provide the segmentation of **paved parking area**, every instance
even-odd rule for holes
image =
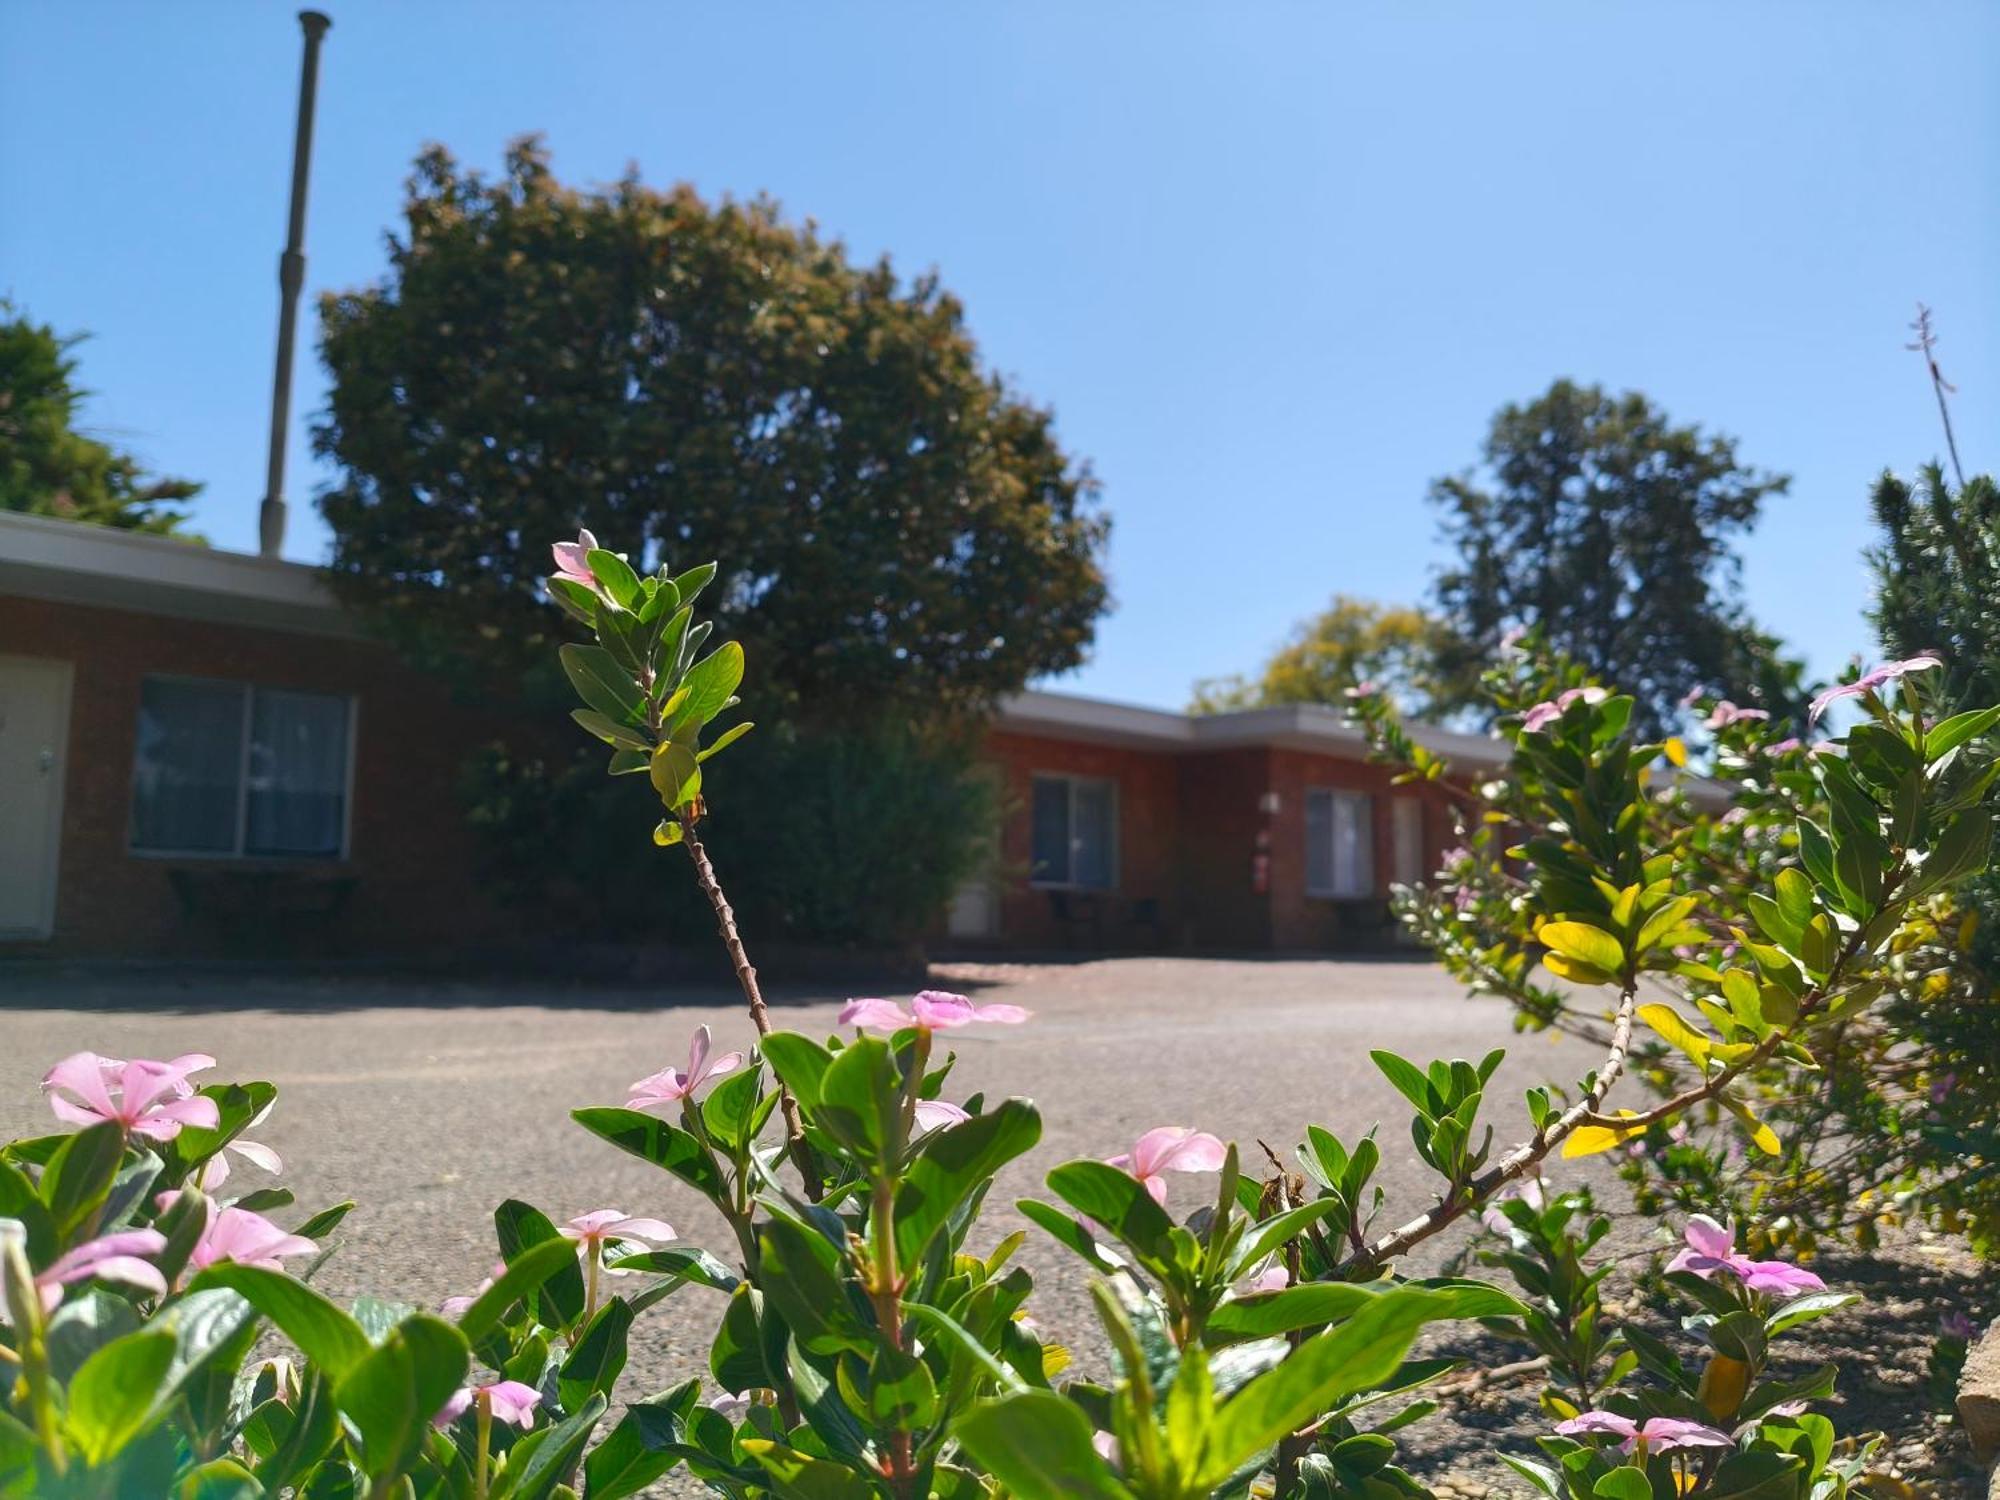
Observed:
[[[219,1078],[266,1078],[281,1086],[280,1104],[257,1136],[280,1151],[302,1207],[358,1200],[321,1283],[337,1295],[399,1293],[426,1304],[476,1285],[494,1257],[490,1210],[506,1195],[522,1196],[558,1219],[605,1205],[666,1218],[687,1238],[726,1250],[719,1223],[676,1181],[598,1142],[566,1118],[572,1106],[622,1103],[627,1082],[684,1059],[689,1032],[707,1022],[724,1046],[747,1046],[753,1034],[733,989],[682,987],[663,992],[329,977],[169,976],[156,971],[87,975],[0,967],[0,1129],[11,1135],[49,1127],[36,1082],[51,1061],[82,1048],[120,1056],[213,1052]],[[1573,1040],[1513,1035],[1503,1004],[1468,1000],[1440,970],[1421,962],[1123,958],[1070,964],[941,966],[932,983],[1031,1007],[1029,1025],[959,1035],[955,1094],[1034,1095],[1047,1121],[1041,1148],[1009,1169],[992,1200],[991,1238],[1023,1223],[1010,1207],[1062,1159],[1115,1154],[1154,1124],[1189,1124],[1286,1154],[1311,1122],[1351,1139],[1383,1119],[1385,1226],[1428,1207],[1428,1188],[1410,1145],[1402,1104],[1366,1056],[1384,1045],[1421,1060],[1507,1048],[1492,1115],[1504,1141],[1526,1123],[1519,1088],[1543,1076],[1572,1080],[1595,1059]],[[695,1289],[661,1304],[635,1341],[633,1379],[661,1384],[702,1368],[713,1321],[712,1294]],[[1034,1305],[1045,1329],[1075,1330],[1090,1321],[1082,1278],[1066,1255],[1031,1237],[1027,1258],[1040,1281]],[[780,1027],[826,1033],[842,994],[782,995]],[[1199,1190],[1176,1183],[1175,1208],[1194,1208]]]

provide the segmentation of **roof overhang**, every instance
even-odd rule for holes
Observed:
[[[318,568],[220,550],[167,538],[13,512],[0,512],[0,593],[52,601],[270,629],[347,637],[362,635],[355,622],[338,607]]]

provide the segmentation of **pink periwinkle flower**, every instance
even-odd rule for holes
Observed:
[[[602,592],[588,565],[587,554],[599,545],[593,534],[587,529],[581,529],[575,542],[556,542],[551,546],[558,576],[581,585],[595,592]]]
[[[1705,696],[1706,690],[1705,686],[1697,684],[1686,691],[1679,700],[1679,706],[1684,709],[1691,709]]]
[[[1780,755],[1799,750],[1802,746],[1802,742],[1797,736],[1791,736],[1772,743],[1765,747],[1767,753],[1771,755]]]
[[[1939,1331],[1945,1337],[1969,1343],[1979,1335],[1978,1324],[1971,1316],[1961,1311],[1952,1311],[1941,1315],[1939,1322]]]
[[[1809,722],[1816,723],[1832,703],[1844,698],[1862,696],[1914,672],[1942,667],[1942,661],[1934,654],[1925,653],[1911,658],[1879,665],[1862,674],[1853,682],[1830,687],[1812,700],[1809,709]]]
[[[1526,1176],[1507,1186],[1491,1201],[1481,1214],[1481,1222],[1488,1229],[1496,1233],[1506,1234],[1512,1227],[1511,1221],[1499,1205],[1511,1198],[1518,1198],[1538,1214],[1545,1207],[1546,1197],[1543,1181],[1537,1176]]]
[[[41,1081],[54,1115],[67,1123],[88,1126],[108,1121],[118,1123],[126,1133],[160,1141],[172,1140],[186,1124],[212,1130],[219,1122],[219,1111],[214,1100],[196,1095],[187,1079],[190,1074],[215,1066],[215,1059],[205,1054],[188,1054],[166,1061],[139,1059],[126,1062],[84,1051],[59,1061]]]
[[[976,1004],[966,996],[943,991],[927,990],[915,995],[907,1012],[893,1001],[877,998],[852,999],[843,1006],[838,1017],[838,1025],[889,1032],[913,1028],[928,1031],[956,1029],[971,1024],[1021,1024],[1030,1018],[1030,1011],[1011,1004]]]
[[[231,1141],[204,1162],[195,1177],[195,1186],[211,1194],[223,1185],[232,1173],[226,1157],[232,1152],[268,1173],[275,1175],[283,1171],[283,1160],[275,1150],[260,1143],[239,1138]]]
[[[918,1100],[913,1108],[914,1120],[919,1132],[923,1133],[964,1122],[971,1118],[968,1112],[958,1105],[942,1100]]]
[[[1362,680],[1345,689],[1345,696],[1352,700],[1363,700],[1379,695],[1381,691],[1380,684],[1372,680]]]
[[[1686,1247],[1668,1264],[1668,1271],[1686,1270],[1707,1280],[1719,1272],[1728,1272],[1751,1291],[1786,1295],[1825,1290],[1825,1283],[1816,1274],[1780,1260],[1759,1261],[1733,1251],[1733,1229],[1703,1214],[1691,1216],[1684,1232]]]
[[[1107,1164],[1126,1171],[1143,1185],[1156,1202],[1164,1204],[1167,1192],[1164,1173],[1171,1171],[1192,1173],[1219,1170],[1227,1155],[1225,1145],[1215,1135],[1180,1126],[1163,1126],[1148,1131],[1138,1138],[1131,1151],[1108,1159]]]
[[[1512,652],[1520,648],[1521,644],[1528,634],[1528,627],[1519,624],[1510,627],[1502,633],[1498,643],[1498,650],[1502,652]]]
[[[1558,719],[1572,703],[1580,700],[1592,705],[1602,702],[1608,697],[1608,690],[1597,686],[1570,688],[1553,699],[1536,704],[1526,711],[1521,726],[1524,732],[1536,732]]]
[[[1279,1264],[1274,1264],[1252,1279],[1245,1289],[1246,1294],[1273,1292],[1287,1289],[1291,1284],[1291,1274],[1286,1266]]]
[[[578,1243],[580,1249],[601,1251],[607,1244],[621,1240],[668,1242],[677,1237],[672,1227],[661,1220],[625,1216],[622,1210],[610,1208],[592,1211],[578,1216],[559,1227],[558,1234]]]
[[[168,1289],[162,1272],[141,1257],[157,1254],[166,1248],[167,1240],[161,1232],[149,1228],[114,1232],[80,1244],[63,1254],[33,1278],[45,1314],[59,1306],[66,1286],[89,1278],[115,1282],[158,1296],[164,1296]]]
[[[1092,1450],[1115,1469],[1121,1468],[1121,1454],[1118,1441],[1114,1434],[1104,1431],[1096,1431],[1092,1438]]]
[[[441,1429],[451,1425],[481,1397],[487,1401],[494,1419],[525,1429],[531,1425],[541,1396],[534,1388],[519,1381],[503,1381],[458,1389],[447,1401],[433,1420],[433,1425]]]
[[[691,1037],[686,1070],[665,1069],[629,1085],[627,1106],[634,1108],[668,1104],[689,1097],[704,1083],[740,1068],[744,1061],[742,1053],[733,1052],[711,1057],[712,1039],[708,1026],[702,1025]]]
[[[1704,722],[1704,726],[1711,730],[1718,730],[1741,722],[1767,721],[1771,716],[1764,710],[1739,706],[1728,699],[1719,701]]]
[[[210,1211],[210,1217],[188,1261],[189,1270],[199,1270],[215,1263],[226,1262],[269,1270],[282,1270],[281,1261],[284,1257],[315,1253],[321,1248],[314,1240],[285,1231],[261,1215],[235,1206]]]
[[[1555,1432],[1567,1436],[1606,1434],[1622,1438],[1622,1450],[1629,1454],[1642,1445],[1650,1452],[1699,1447],[1734,1447],[1734,1440],[1726,1433],[1701,1423],[1661,1416],[1647,1418],[1643,1423],[1610,1411],[1592,1410],[1557,1425]]]

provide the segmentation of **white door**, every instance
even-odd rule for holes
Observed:
[[[0,938],[46,938],[52,934],[60,837],[61,802],[68,731],[71,664],[36,658],[0,656]]]
[[[1394,845],[1395,881],[1400,884],[1415,885],[1426,879],[1423,830],[1423,803],[1415,797],[1403,796],[1395,798],[1392,804],[1392,826]]]

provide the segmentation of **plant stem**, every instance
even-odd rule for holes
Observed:
[[[474,1487],[474,1500],[486,1500],[488,1492],[489,1452],[492,1419],[491,1396],[482,1390],[476,1396],[476,1441]]]
[[[694,867],[697,883],[716,914],[720,936],[729,955],[759,1039],[770,1036],[772,1030],[754,966],[750,961],[736,924],[735,915],[691,820],[683,822],[684,842]],[[780,1082],[780,1107],[786,1126],[788,1153],[801,1177],[808,1199],[817,1202],[822,1195],[817,1167],[805,1137],[803,1121],[796,1100]]]
[[[904,1348],[900,1302],[900,1289],[894,1232],[894,1181],[885,1173],[877,1176],[873,1187],[871,1211],[871,1231],[874,1242],[874,1261],[871,1294],[882,1338],[891,1349],[900,1354]],[[897,1494],[908,1494],[913,1472],[911,1433],[897,1427],[889,1433],[889,1472],[887,1477]]]

